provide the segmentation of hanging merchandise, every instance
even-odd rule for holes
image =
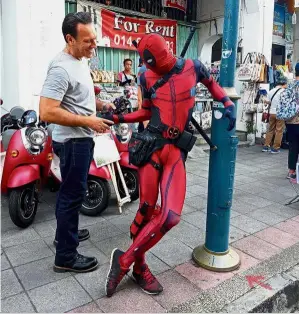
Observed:
[[[261,55],[260,60],[260,70],[259,83],[268,83],[268,75],[269,67],[268,63],[267,63],[264,55]]]
[[[206,66],[211,75],[214,79],[215,81],[219,83],[220,75],[220,61],[216,62],[215,62],[210,65],[208,65]]]
[[[252,62],[251,55],[249,52],[246,57],[243,64],[241,64],[238,74],[238,80],[247,82],[251,81],[253,76],[254,70],[254,65]]]
[[[212,109],[213,99],[210,93],[206,87],[202,84],[198,83],[196,87],[195,105],[194,108],[193,116],[194,118],[203,129],[206,130],[211,128],[212,118]]]
[[[241,100],[243,104],[243,111],[246,113],[250,113],[257,112],[257,106],[256,99],[259,88],[259,84],[252,82],[248,83],[243,83],[243,91],[242,95]]]
[[[251,52],[246,55],[244,62],[240,67],[238,74],[238,79],[239,81],[250,82],[268,83],[268,78],[269,64],[263,54],[255,52]]]
[[[95,48],[93,57],[89,61],[90,73],[94,83],[96,87],[100,88],[101,92],[97,96],[98,99],[105,102],[113,102],[114,99],[120,97],[124,95],[124,87],[118,86],[116,85],[117,79],[117,73],[112,71],[100,70],[104,68],[102,63],[97,54],[97,50]]]
[[[114,83],[115,81],[115,74],[113,71],[99,70],[91,70],[90,72],[94,83]]]

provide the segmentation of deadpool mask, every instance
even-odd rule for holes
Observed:
[[[176,58],[169,50],[165,40],[160,34],[150,34],[143,36],[138,45],[137,44],[137,49],[139,54],[147,68],[160,75],[163,75],[167,73],[172,69],[176,62]]]

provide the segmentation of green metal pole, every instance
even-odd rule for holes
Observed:
[[[201,266],[208,269],[216,271],[230,271],[239,267],[240,263],[240,259],[237,253],[229,248],[229,237],[230,211],[232,202],[236,154],[238,139],[235,135],[235,129],[229,132],[227,130],[228,120],[222,118],[224,111],[224,106],[220,103],[215,102],[213,106],[213,111],[211,137],[213,144],[219,148],[215,151],[210,151],[207,216],[206,231],[206,239],[204,245],[194,249],[193,254],[194,260]],[[222,54],[220,76],[220,84],[235,103],[238,98],[234,85],[237,49],[238,27],[240,0],[225,0],[224,27],[222,45]]]

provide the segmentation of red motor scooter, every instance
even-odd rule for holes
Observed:
[[[131,201],[136,201],[139,197],[139,183],[138,168],[135,166],[129,163],[129,158],[128,145],[132,135],[133,129],[133,124],[122,123],[117,125],[113,125],[111,128],[113,137],[117,148],[121,158],[119,162],[126,186],[130,195]],[[124,108],[127,112],[131,112],[132,109],[128,100],[125,102],[123,98],[121,105],[119,99],[114,101],[116,108],[122,107],[122,111]],[[119,192],[121,197],[125,197],[126,193],[119,174],[117,173],[116,179]],[[94,86],[95,95],[98,96],[102,90],[98,87]],[[120,97],[128,99],[129,96],[126,90],[125,97]]]
[[[25,228],[32,224],[36,214],[39,201],[39,187],[46,183],[52,159],[52,143],[45,130],[37,125],[37,116],[34,110],[25,111],[19,119],[17,116],[15,108],[10,111],[11,120],[17,120],[18,130],[3,128],[1,143],[4,152],[1,153],[1,164],[2,168],[1,177],[1,193],[9,193],[9,213],[12,220],[17,227]],[[18,114],[20,114],[19,108],[17,106]]]

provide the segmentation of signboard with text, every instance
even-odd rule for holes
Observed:
[[[281,5],[277,4],[275,4],[274,11],[274,17],[273,30],[273,34],[282,37],[284,37],[285,33],[285,7]]]
[[[186,13],[187,5],[187,0],[163,0],[163,6],[165,7],[169,7],[178,9]]]
[[[133,18],[104,9],[95,10],[97,17],[97,22],[95,26],[97,34],[97,44],[100,46],[130,50],[136,50],[132,42],[135,40],[139,42],[144,34],[148,34],[158,32],[164,37],[170,50],[176,55],[177,21],[166,19],[149,19]]]

